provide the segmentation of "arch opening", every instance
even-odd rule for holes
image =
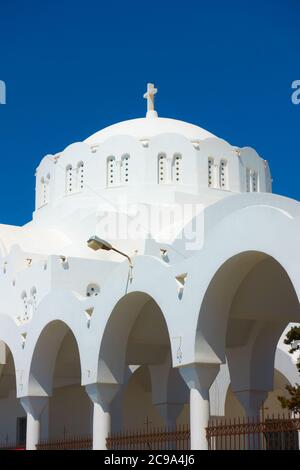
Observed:
[[[147,294],[140,292],[135,292],[127,295],[121,299],[115,307],[109,319],[100,350],[99,359],[99,372],[100,380],[112,382],[116,381],[121,384],[120,390],[112,402],[112,429],[116,431],[127,429],[145,429],[149,426],[160,426],[164,424],[174,424],[188,398],[185,385],[177,369],[172,368],[171,359],[171,349],[168,328],[162,311],[154,299]]]
[[[42,413],[41,420],[41,439],[58,440],[90,435],[92,431],[92,404],[84,388],[81,384],[81,361],[77,342],[73,333],[69,327],[61,321],[56,320],[47,325],[40,335],[35,348],[32,359],[30,375],[29,392],[41,395],[49,395],[49,402]]]
[[[7,344],[0,340],[0,414],[1,418],[0,429],[0,448],[13,448],[25,446],[26,440],[26,413],[16,395],[16,373],[14,359],[11,351]]]
[[[214,361],[224,362],[226,357],[229,369],[232,389],[249,414],[258,409],[259,403],[253,405],[255,392],[257,401],[262,400],[273,388],[273,381],[275,354],[279,338],[289,322],[299,321],[300,315],[299,301],[293,285],[287,273],[280,263],[272,257],[264,253],[255,251],[248,251],[237,255],[226,261],[217,272],[210,283],[201,306],[196,339],[196,356],[201,359],[204,351]]]

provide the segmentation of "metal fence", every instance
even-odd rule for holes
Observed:
[[[246,418],[211,420],[206,430],[209,450],[294,450],[299,449],[300,418],[294,418],[281,416],[273,417],[267,417],[263,420]]]
[[[20,444],[14,441],[15,442],[10,442],[6,441],[4,442],[0,442],[0,450],[24,450],[26,449],[26,445],[24,444]]]
[[[86,436],[82,437],[78,437],[74,437],[66,439],[56,440],[43,440],[39,442],[37,446],[37,450],[92,450],[92,436]]]
[[[147,430],[143,429],[116,433],[111,433],[107,439],[107,449],[112,450],[190,450],[190,431],[188,425],[180,425],[171,428],[165,427],[152,427]]]
[[[206,434],[209,450],[294,450],[299,449],[300,439],[300,417],[269,416],[262,420],[245,418],[227,419],[223,418],[211,420],[206,430]],[[179,425],[174,427],[152,427],[135,430],[112,433],[107,438],[107,449],[112,450],[190,450],[190,430],[188,425]],[[92,450],[92,436],[80,436],[69,438],[40,441],[37,446],[37,450]],[[15,443],[0,443],[0,449],[7,450],[23,450],[25,446],[19,446]]]

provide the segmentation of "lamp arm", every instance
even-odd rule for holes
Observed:
[[[131,258],[128,255],[121,251],[120,251],[117,249],[113,247],[110,249],[120,254],[128,259],[130,267],[131,267],[132,269],[133,265]]]

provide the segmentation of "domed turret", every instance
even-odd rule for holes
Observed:
[[[173,119],[158,117],[154,107],[154,96],[157,91],[152,84],[148,84],[147,92],[144,96],[147,100],[147,117],[124,121],[105,128],[93,134],[83,142],[70,145],[61,154],[45,156],[37,170],[36,208],[40,209],[64,203],[68,204],[65,197],[70,196],[82,198],[100,196],[111,201],[124,192],[136,202],[169,202],[178,194],[183,193],[198,196],[202,204],[207,204],[233,193],[246,192],[271,192],[271,178],[267,163],[251,148],[238,148],[196,125]]]

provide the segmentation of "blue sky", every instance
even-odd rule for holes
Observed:
[[[147,81],[153,81],[159,90],[155,104],[159,115],[193,122],[238,146],[252,146],[270,163],[274,184],[274,192],[300,200],[300,141],[299,137],[300,107],[291,103],[291,82],[300,78],[300,2],[296,0],[197,0],[150,0],[105,1],[35,0],[1,0],[0,13],[0,79],[7,83],[7,105],[0,105],[0,154],[1,160],[0,223],[21,225],[30,219],[34,206],[34,171],[44,154],[60,152],[70,143],[82,140],[94,132],[112,123],[145,115],[145,103],[142,97]]]

